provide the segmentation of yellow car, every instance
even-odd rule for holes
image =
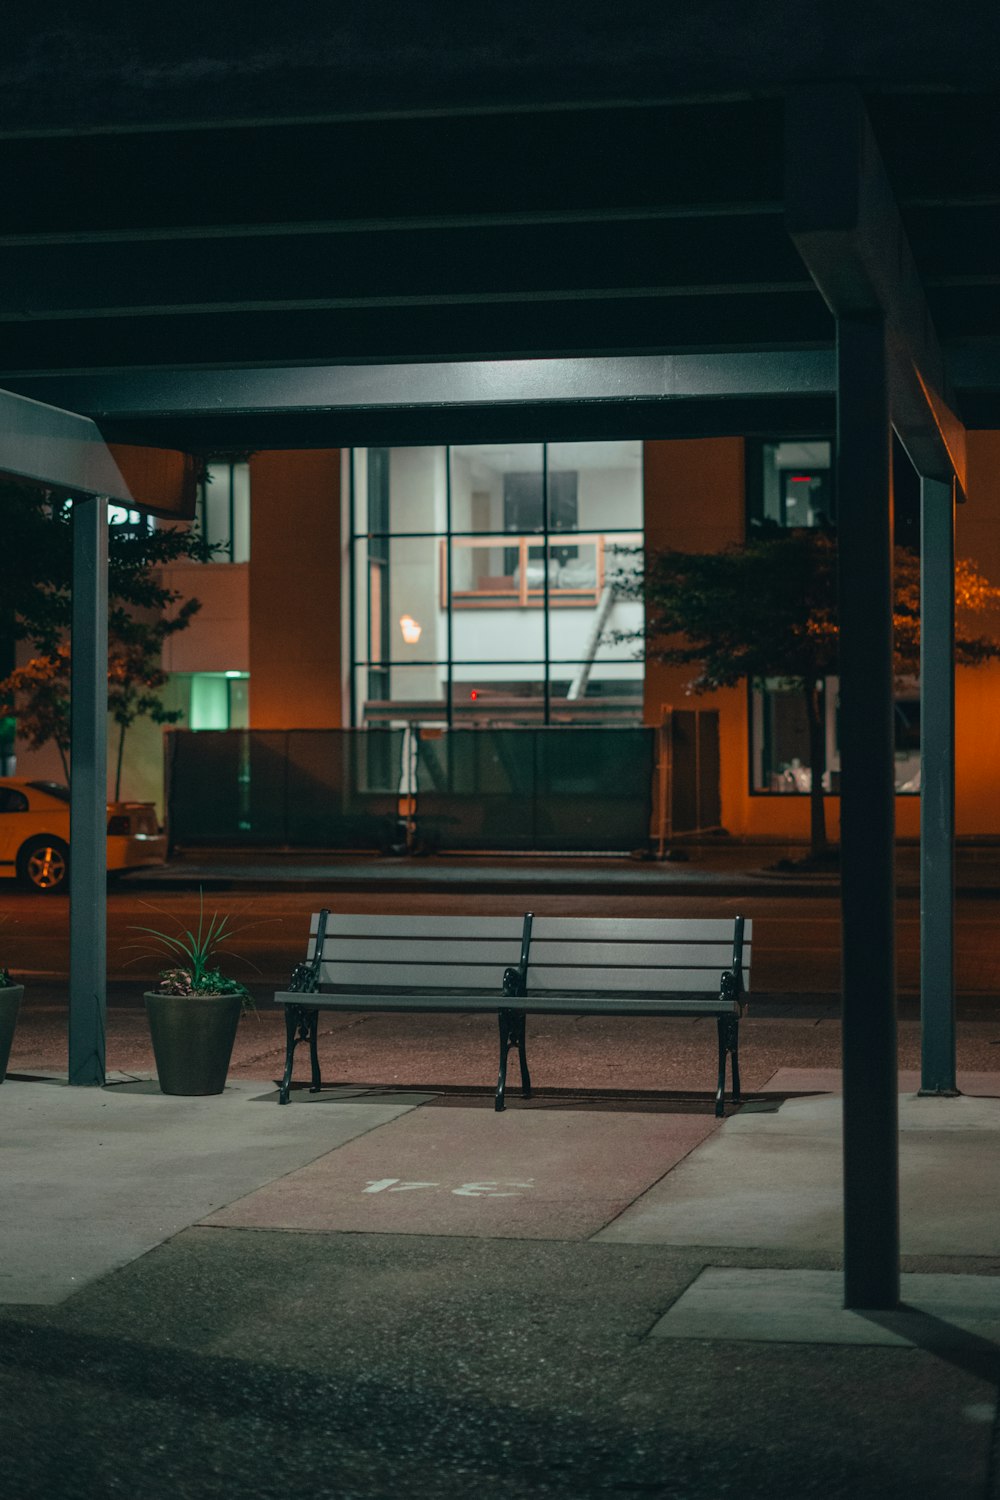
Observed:
[[[70,788],[59,782],[0,777],[0,877],[15,877],[31,889],[51,894],[67,887],[69,872]],[[165,863],[167,840],[158,827],[154,804],[135,802],[108,803],[107,863],[109,872]]]

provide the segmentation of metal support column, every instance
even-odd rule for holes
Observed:
[[[845,1305],[850,1308],[892,1309],[899,1300],[898,1134],[894,921],[894,771],[892,597],[892,513],[887,361],[884,318],[874,315],[838,319],[838,493],[840,670],[843,1100]]]
[[[921,1006],[922,1035],[921,1094],[954,1095],[956,1091],[954,964],[954,538],[955,504],[954,485],[933,479],[921,478]]]
[[[76,500],[73,506],[73,555],[71,728],[70,982],[69,1049],[69,1083],[76,1085],[103,1085],[105,1076],[106,957],[108,560],[107,500],[94,496]]]

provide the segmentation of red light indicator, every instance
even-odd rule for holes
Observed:
[[[477,690],[474,689],[470,691],[470,698],[472,701],[476,701],[479,695]]]

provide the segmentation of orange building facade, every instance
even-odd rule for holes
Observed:
[[[244,552],[210,565],[188,564],[172,567],[164,582],[202,604],[190,628],[169,639],[164,664],[171,676],[167,700],[184,715],[180,727],[339,728],[352,723],[348,512],[349,456],[334,449],[253,453],[243,482],[250,501]],[[646,549],[717,550],[744,539],[747,528],[747,467],[756,460],[753,446],[737,438],[650,441],[642,445],[643,526]],[[747,840],[806,841],[809,827],[808,796],[754,789],[750,696],[745,686],[695,697],[686,688],[691,671],[646,661],[635,711],[649,727],[662,723],[665,709],[698,708],[718,711],[721,825],[734,837]],[[956,672],[956,832],[961,837],[1000,838],[1000,664]],[[958,510],[956,550],[994,581],[1000,581],[1000,432],[969,432],[969,502]],[[163,802],[163,732],[147,722],[133,728],[126,756],[124,795]],[[920,796],[911,793],[896,796],[898,836],[918,836]],[[17,760],[21,774],[58,775],[57,764],[46,750],[30,753],[20,746]],[[826,799],[829,835],[838,835],[839,799],[833,792]],[[1000,636],[999,613],[977,622],[977,629]]]

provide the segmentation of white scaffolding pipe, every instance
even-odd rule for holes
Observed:
[[[574,701],[580,698],[585,692],[607,620],[613,603],[613,587],[610,582],[605,584],[600,597],[581,664],[566,695],[567,701]]]

